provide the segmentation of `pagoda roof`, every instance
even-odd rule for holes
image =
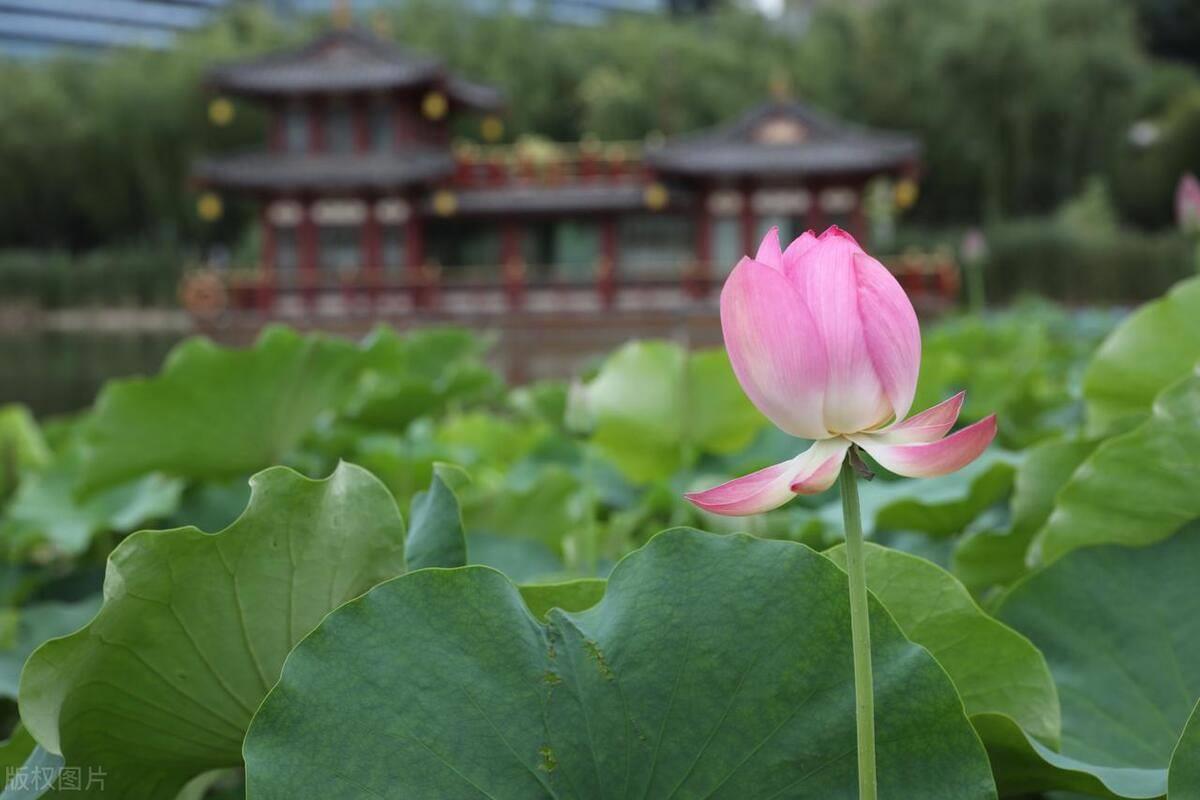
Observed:
[[[411,148],[398,153],[251,153],[201,161],[193,173],[200,182],[228,188],[256,191],[263,190],[287,192],[300,191],[334,192],[364,189],[386,191],[439,180],[451,174],[456,166],[448,150],[430,148]]]
[[[208,76],[209,83],[221,90],[243,95],[265,97],[303,94],[383,91],[437,85],[454,101],[467,106],[487,110],[498,108],[503,104],[502,94],[494,88],[471,82],[448,72],[440,60],[409,53],[362,29],[353,27],[331,31],[300,47],[273,53],[246,61],[227,64],[213,69]]]
[[[647,163],[662,172],[697,177],[783,177],[805,175],[885,172],[914,164],[920,155],[920,141],[909,134],[873,129],[843,121],[798,102],[772,102],[755,108],[728,124],[673,139],[645,154]]]

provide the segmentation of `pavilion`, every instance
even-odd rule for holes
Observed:
[[[261,252],[258,266],[232,280],[234,303],[272,313],[288,297],[310,310],[331,296],[412,311],[457,299],[466,304],[500,301],[504,309],[534,303],[539,289],[555,288],[558,303],[567,289],[587,299],[582,307],[604,309],[643,289],[684,303],[705,298],[743,253],[753,253],[762,234],[773,224],[786,236],[836,223],[864,237],[863,197],[868,182],[878,177],[911,178],[919,170],[919,143],[910,136],[849,125],[797,102],[769,102],[718,128],[649,145],[615,142],[583,142],[576,145],[454,145],[451,134],[476,114],[485,140],[502,136],[502,93],[454,74],[436,59],[410,54],[359,28],[333,29],[303,47],[217,68],[208,77],[213,91],[261,104],[270,115],[269,140],[261,151],[205,160],[195,167],[196,182],[208,192],[249,194],[261,205]]]

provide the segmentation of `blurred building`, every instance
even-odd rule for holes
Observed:
[[[321,14],[330,12],[331,0],[0,0],[0,55],[14,57],[37,57],[63,51],[86,52],[124,46],[160,48],[170,46],[176,33],[203,25],[224,6],[237,2],[258,2],[281,14]],[[483,12],[544,13],[556,22],[580,24],[598,24],[614,13],[659,13],[681,0],[463,0],[466,4]],[[354,4],[357,10],[367,11],[389,5],[385,0],[359,0]],[[682,0],[691,4],[703,4],[703,0]]]
[[[238,97],[265,107],[272,121],[267,146],[257,151],[203,161],[196,168],[202,210],[220,211],[223,194],[251,195],[261,204],[261,260],[227,276],[234,304],[270,313],[385,308],[397,312],[433,307],[471,311],[525,308],[604,310],[625,301],[674,305],[706,297],[743,253],[754,253],[762,234],[775,225],[784,238],[833,223],[865,236],[864,199],[867,183],[880,175],[903,179],[916,171],[920,145],[910,136],[849,125],[795,101],[769,101],[722,127],[667,141],[497,145],[453,142],[452,133],[474,124],[485,142],[503,138],[503,97],[499,91],[453,74],[434,58],[412,55],[358,28],[334,30],[301,47],[222,67],[209,74],[217,105]]]

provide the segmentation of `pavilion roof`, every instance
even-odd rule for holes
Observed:
[[[887,172],[914,164],[920,156],[920,141],[909,134],[873,129],[840,120],[797,102],[772,102],[755,108],[730,123],[711,129],[673,139],[645,154],[647,163],[662,172],[689,176],[736,177],[784,177],[802,175]]]
[[[193,173],[201,182],[227,188],[247,190],[336,192],[364,189],[386,191],[438,180],[451,174],[456,166],[449,150],[429,148],[409,148],[402,153],[251,153],[201,161]]]
[[[466,106],[488,110],[497,108],[504,102],[501,93],[492,87],[474,83],[448,72],[439,60],[409,53],[362,29],[352,27],[331,31],[300,47],[269,54],[258,58],[217,67],[208,74],[209,83],[223,91],[252,96],[271,96],[322,93],[381,91],[437,85],[454,101]]]

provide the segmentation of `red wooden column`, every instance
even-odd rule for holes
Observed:
[[[261,269],[257,289],[256,305],[261,313],[270,313],[274,305],[276,279],[277,247],[275,228],[270,215],[270,210],[273,199],[269,197],[261,199],[260,220],[262,242]]]
[[[599,298],[602,308],[610,308],[615,304],[619,266],[619,237],[616,217],[608,214],[600,221],[600,256],[596,278]]]
[[[753,204],[754,185],[747,184],[742,187],[741,192],[740,226],[741,230],[742,248],[743,253],[752,257],[756,254],[759,243],[757,235],[757,222]]]
[[[710,194],[708,187],[703,187],[696,193],[695,230],[695,242],[694,246],[695,262],[692,268],[691,283],[688,291],[693,297],[702,298],[707,294],[712,271],[712,237],[713,233],[712,214],[709,206]]]
[[[423,221],[419,209],[419,195],[414,194],[407,197],[408,213],[405,223],[405,258],[406,270],[412,289],[412,301],[415,308],[423,307],[426,303],[428,293],[426,289],[427,278],[425,266],[425,255]]]
[[[319,240],[317,228],[313,215],[313,199],[303,197],[300,201],[301,215],[297,232],[299,279],[302,296],[306,305],[312,308],[315,304],[319,274]]]
[[[810,203],[806,215],[806,225],[818,235],[825,229],[825,217],[824,210],[821,205],[820,195],[824,187],[818,183],[814,183],[807,187],[810,194]]]
[[[382,234],[376,211],[376,198],[368,196],[363,198],[365,213],[361,230],[361,258],[363,266],[363,275],[372,307],[377,299],[383,276],[382,247]]]
[[[517,308],[523,304],[525,291],[525,268],[523,252],[524,229],[520,222],[510,219],[503,222],[501,233],[501,257],[506,297],[510,307]]]

